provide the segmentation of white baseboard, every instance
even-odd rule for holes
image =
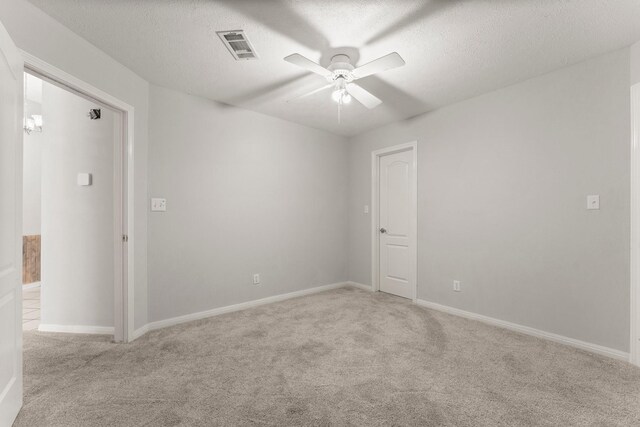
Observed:
[[[277,295],[256,300],[249,301],[233,305],[221,307],[199,312],[157,321],[151,322],[135,331],[133,339],[137,338],[148,331],[159,329],[183,323],[206,318],[250,308],[294,298],[317,293],[344,287],[350,284],[350,282],[341,282],[330,284],[284,294]]]
[[[522,333],[528,335],[548,340],[616,359],[625,361],[629,361],[629,353],[599,345],[586,342],[556,334],[517,324],[462,310],[455,308],[419,299],[415,302],[419,305],[450,314],[478,321],[491,325]]]
[[[112,335],[114,334],[114,327],[95,326],[83,325],[66,325],[44,324],[41,323],[38,328],[38,331],[43,332],[73,333],[84,334]]]
[[[23,291],[28,290],[33,290],[41,287],[41,283],[39,280],[38,282],[34,282],[27,284],[23,285],[22,288]]]
[[[142,336],[148,332],[149,332],[149,324],[145,324],[145,325],[139,328],[134,330],[132,335],[133,336],[129,337],[129,342],[134,340]]]
[[[367,291],[372,291],[372,287],[370,285],[366,285],[361,283],[350,281],[346,283],[348,284],[347,285],[351,286]]]
[[[129,341],[133,341],[150,331],[228,313],[294,298],[344,287],[351,286],[368,291],[373,290],[370,286],[355,282],[347,281],[312,288],[250,301],[162,320],[149,323],[135,330]],[[629,361],[629,353],[582,341],[556,334],[474,313],[451,307],[419,299],[415,302],[421,306],[492,325],[563,344],[616,359],[625,361]],[[75,332],[63,330],[51,330],[51,332]],[[101,333],[95,332],[74,331],[80,333]],[[112,327],[108,333],[113,333]]]

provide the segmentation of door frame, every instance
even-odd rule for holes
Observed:
[[[8,221],[13,223],[13,230],[9,232],[10,236],[1,236],[9,242],[13,253],[8,257],[9,262],[0,266],[0,307],[2,311],[7,310],[14,322],[9,330],[11,336],[0,336],[4,363],[10,360],[10,372],[6,382],[0,385],[0,425],[12,425],[23,404],[24,387],[23,370],[22,299],[21,287],[22,283],[22,174],[23,142],[21,137],[23,133],[22,124],[23,112],[20,108],[23,104],[23,89],[22,58],[9,33],[0,20],[0,62],[8,68],[17,97],[12,107],[16,108],[14,119],[14,128],[7,140],[3,140],[2,145],[7,144],[8,154],[14,157],[8,161],[15,161],[13,173],[13,188],[8,190],[12,192],[6,198],[10,206],[14,208],[13,218]]]
[[[630,345],[629,361],[633,364],[640,366],[640,83],[631,86],[631,196],[631,211],[630,224],[631,228],[630,249]]]
[[[66,89],[82,97],[91,99],[105,105],[120,114],[122,134],[118,143],[114,143],[114,291],[114,341],[119,342],[128,342],[134,339],[134,182],[134,107],[42,60],[22,50],[25,71]]]
[[[410,222],[410,235],[409,240],[411,248],[410,253],[409,279],[413,282],[412,301],[417,302],[417,189],[418,179],[417,156],[417,141],[418,140],[373,151],[371,154],[372,187],[371,185],[371,210],[372,214],[371,221],[372,263],[372,291],[376,292],[380,290],[379,265],[379,204],[379,160],[383,156],[406,151],[413,151],[413,172],[412,192],[410,196],[411,209]]]

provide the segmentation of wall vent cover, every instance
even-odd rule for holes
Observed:
[[[258,57],[252,45],[246,36],[243,30],[238,30],[236,31],[218,31],[217,33],[224,44],[236,60],[242,60],[257,59]]]

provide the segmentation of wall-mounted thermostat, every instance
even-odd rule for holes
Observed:
[[[92,183],[92,175],[89,173],[78,173],[77,178],[77,185],[80,186],[90,186]]]

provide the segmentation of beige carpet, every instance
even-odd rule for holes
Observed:
[[[350,287],[151,332],[132,344],[117,345],[101,337],[34,333],[25,333],[25,405],[16,422],[16,426],[141,426],[338,425],[505,426],[640,425],[640,370],[625,363],[416,306],[403,299],[379,293],[373,294]]]

